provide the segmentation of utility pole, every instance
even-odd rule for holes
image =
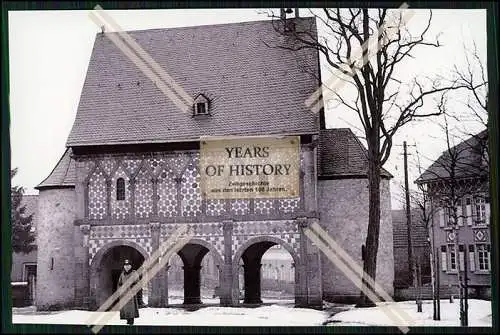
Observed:
[[[404,152],[404,162],[405,184],[406,212],[407,226],[408,253],[410,277],[416,294],[417,311],[422,313],[422,303],[419,296],[417,292],[417,274],[415,261],[414,256],[414,252],[412,243],[411,230],[411,219],[410,202],[410,198],[408,178],[408,172],[407,155],[408,157],[407,149],[407,145],[406,141],[403,142]]]
[[[440,253],[440,249],[441,248],[437,247],[433,250],[435,251],[436,277],[436,297],[437,301],[436,320],[440,320],[440,272],[441,270],[439,254]]]

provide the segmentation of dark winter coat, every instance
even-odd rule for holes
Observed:
[[[137,318],[139,317],[138,304],[138,300],[137,295],[134,295],[122,308],[120,311],[120,319],[126,319]],[[119,278],[118,285],[119,287],[123,285],[130,277],[135,276],[138,278],[138,276],[135,270],[133,270],[127,273],[123,270]],[[128,293],[126,292],[122,295],[124,296]],[[129,287],[131,288],[136,284],[134,284]]]

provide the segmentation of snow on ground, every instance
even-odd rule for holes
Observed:
[[[208,326],[319,326],[326,324],[333,326],[397,326],[402,324],[393,320],[383,311],[383,307],[390,307],[393,311],[402,310],[407,313],[413,322],[413,326],[459,326],[459,302],[457,298],[452,304],[447,300],[441,300],[441,321],[432,321],[432,301],[423,301],[423,313],[418,313],[415,301],[411,301],[392,303],[380,303],[377,307],[357,309],[352,305],[345,305],[325,303],[325,311],[293,307],[293,300],[281,300],[265,299],[264,303],[273,304],[254,308],[248,307],[231,307],[209,306],[193,311],[188,311],[180,307],[160,308],[140,308],[140,318],[135,320],[135,325],[160,325],[175,326],[179,325]],[[74,310],[51,312],[38,312],[32,307],[25,308],[13,308],[13,323],[58,324],[88,324],[91,317],[96,316],[98,312]],[[492,327],[491,301],[471,299],[469,303],[469,326]],[[119,320],[119,312],[106,312],[110,317],[108,324],[115,325],[125,325],[125,320]],[[216,305],[219,299],[213,299]],[[404,325],[412,326],[405,321]],[[177,302],[182,303],[182,299]]]
[[[408,301],[393,303],[381,303],[376,307],[358,309],[354,308],[347,311],[340,312],[329,319],[330,325],[339,326],[396,326],[404,324],[411,326],[411,324],[400,322],[391,318],[383,310],[384,306],[391,307],[392,311],[396,312],[401,309],[408,315],[413,322],[413,326],[460,326],[459,314],[460,304],[459,299],[455,299],[453,304],[447,300],[441,300],[441,320],[437,321],[433,320],[433,307],[432,300],[423,301],[422,310],[424,312],[418,313],[415,301]],[[469,299],[469,314],[468,312],[469,326],[482,327],[492,327],[492,310],[491,301]]]
[[[134,321],[136,325],[165,325],[169,326],[180,325],[213,326],[309,326],[320,325],[326,320],[328,315],[324,312],[310,309],[292,308],[286,306],[273,305],[254,308],[218,307],[206,307],[190,312],[180,308],[140,308],[140,317]],[[37,312],[28,314],[19,314],[13,311],[13,323],[30,323],[41,324],[45,323],[56,324],[88,324],[88,319],[96,316],[97,312],[71,310],[39,315]],[[107,324],[114,325],[124,325],[127,321],[119,319],[119,312],[105,312],[111,317]]]

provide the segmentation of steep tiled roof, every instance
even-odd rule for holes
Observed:
[[[442,155],[416,180],[416,184],[437,180],[449,178],[452,170],[454,170],[455,178],[477,177],[482,176],[488,173],[487,165],[483,159],[484,151],[488,143],[488,138],[487,129],[473,136],[453,147],[449,150],[444,151]],[[452,163],[457,164],[454,169],[452,167]]]
[[[157,29],[127,32],[192,98],[202,93],[209,99],[212,116],[202,119],[192,118],[192,112],[183,112],[150,81],[122,51],[115,46],[107,34],[97,34],[73,127],[67,141],[67,146],[104,145],[142,143],[159,143],[199,140],[199,136],[284,134],[303,134],[318,133],[317,116],[307,109],[304,102],[318,87],[318,79],[310,72],[319,73],[319,52],[307,48],[295,53],[275,46],[288,44],[289,38],[276,33],[271,20],[261,21],[167,29]],[[316,24],[314,18],[295,19],[298,26],[311,26],[316,37]]]
[[[406,217],[406,210],[392,210],[393,234],[393,240],[394,248],[407,248],[408,244],[407,222]],[[411,219],[412,223],[411,230],[412,242],[414,247],[422,247],[428,245],[428,233],[426,228],[420,217],[420,210],[415,208],[411,210]]]
[[[351,130],[347,128],[339,128],[337,129],[325,129],[320,131],[319,148],[319,176],[352,176],[367,175],[367,150]],[[381,170],[382,176],[391,178],[393,176],[384,169]]]
[[[76,175],[75,172],[75,162],[71,156],[72,151],[71,148],[67,148],[59,161],[53,170],[48,177],[37,186],[35,188],[39,190],[46,187],[70,187],[75,186]]]

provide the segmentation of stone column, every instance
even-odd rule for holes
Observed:
[[[222,276],[220,282],[220,300],[222,306],[233,306],[239,303],[239,291],[235,297],[233,278],[232,259],[233,258],[232,251],[232,242],[233,220],[224,220],[223,223],[224,245],[224,264],[222,264]]]
[[[201,304],[200,291],[200,274],[201,266],[194,266],[186,265],[183,267],[184,271],[184,300],[183,304]]]
[[[245,290],[244,303],[255,304],[262,303],[261,296],[261,289],[260,285],[261,279],[261,262],[253,260],[244,265],[244,280]]]
[[[151,291],[148,298],[148,304],[152,307],[162,307],[162,300],[164,300],[163,293],[163,286],[165,285],[163,275],[163,268],[151,279]],[[152,251],[154,253],[158,250],[160,243],[160,222],[150,222],[151,237]]]

